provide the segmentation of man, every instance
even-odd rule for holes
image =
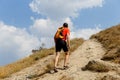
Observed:
[[[67,64],[68,64],[69,55],[70,43],[70,31],[68,27],[68,25],[69,24],[65,23],[63,25],[63,31],[62,32],[63,38],[58,39],[56,40],[55,38],[55,45],[56,53],[54,67],[54,71],[57,72],[58,72],[57,69],[58,60],[60,55],[60,50],[61,52],[62,48],[65,53],[64,65],[63,69],[67,69],[68,68]]]

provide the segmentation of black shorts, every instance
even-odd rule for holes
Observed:
[[[58,39],[56,42],[55,46],[56,52],[60,52],[63,48],[64,53],[65,52],[69,51],[68,50],[67,44],[66,41],[62,40],[63,39]]]

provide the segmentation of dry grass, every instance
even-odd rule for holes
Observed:
[[[20,60],[16,62],[12,63],[0,68],[0,78],[4,78],[9,76],[11,74],[21,70],[22,69],[23,69],[30,66],[36,62],[38,60],[48,55],[54,54],[54,49],[52,48],[48,49],[44,49],[40,51],[37,52],[37,53],[30,55],[30,56]]]
[[[74,80],[74,78],[73,77],[69,77],[65,75],[64,75],[59,79],[62,80]]]
[[[94,61],[89,61],[87,65],[81,69],[84,70],[89,70],[97,72],[108,72],[110,69],[111,68],[107,66],[102,63],[98,62],[93,60]]]
[[[104,76],[100,79],[98,80],[120,80],[120,79],[114,76],[110,75],[106,75]]]
[[[103,47],[105,47],[107,51],[105,55],[104,55],[102,59],[105,60],[111,60],[117,63],[119,63],[120,61],[120,59],[118,61],[118,58],[120,58],[120,31],[120,25],[116,25],[118,26],[114,26],[105,30],[102,31],[97,34],[91,36],[91,39],[94,38],[96,39],[103,44]]]
[[[10,76],[11,74],[19,71],[36,63],[39,59],[43,59],[41,58],[51,55],[55,54],[54,53],[54,49],[55,51],[54,46],[53,48],[47,49],[43,49],[35,53],[34,53],[28,57],[25,58],[13,63],[7,65],[2,67],[0,67],[0,78],[4,78]],[[71,50],[70,51],[72,52],[82,44],[84,40],[83,39],[79,39],[77,38],[72,40],[71,41]],[[51,63],[46,66],[47,68],[46,72],[47,70],[48,72],[49,67],[50,69],[52,65],[53,67],[53,63]]]
[[[107,49],[111,49],[119,46],[120,44],[120,25],[116,25],[118,26],[114,26],[105,30],[104,30],[97,34],[91,36],[91,38],[95,38],[102,43],[105,48]]]

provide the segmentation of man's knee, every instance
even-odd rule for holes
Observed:
[[[60,54],[60,52],[56,52],[56,56],[59,56]]]

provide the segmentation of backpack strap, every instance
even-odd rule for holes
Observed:
[[[55,32],[54,40],[61,39],[63,38],[62,32],[64,28],[65,27],[59,27],[56,33]]]

